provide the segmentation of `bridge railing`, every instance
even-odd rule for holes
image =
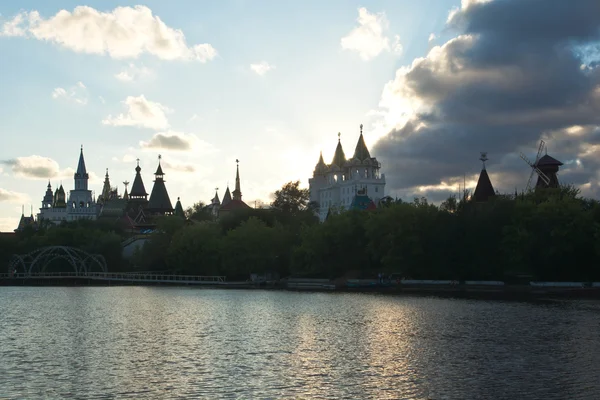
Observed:
[[[143,273],[126,273],[94,272],[78,274],[74,272],[44,272],[42,273],[34,273],[30,274],[22,273],[0,273],[0,279],[14,278],[16,279],[47,278],[85,278],[97,280],[111,280],[134,281],[152,281],[175,282],[226,282],[226,276],[211,276],[183,275],[145,272]]]

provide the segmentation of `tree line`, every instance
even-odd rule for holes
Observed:
[[[430,203],[423,197],[410,202],[389,200],[373,211],[347,211],[329,216],[325,223],[319,223],[309,202],[308,190],[299,188],[299,182],[290,182],[277,191],[271,209],[247,209],[216,219],[199,203],[188,210],[188,219],[164,216],[157,221],[157,229],[142,249],[136,252],[128,264],[120,259],[120,232],[103,227],[77,225],[49,229],[45,231],[18,235],[20,246],[34,247],[43,243],[75,243],[106,256],[111,269],[150,270],[199,275],[226,275],[229,280],[249,278],[249,274],[275,272],[282,276],[300,276],[320,278],[359,277],[375,277],[378,273],[397,274],[414,279],[493,280],[511,281],[521,278],[554,281],[600,281],[600,206],[597,201],[581,197],[578,191],[570,187],[538,190],[534,192],[508,196],[498,195],[485,203],[476,203],[465,197],[458,199],[454,195],[438,206]]]

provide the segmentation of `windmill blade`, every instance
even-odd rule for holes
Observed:
[[[531,188],[531,183],[533,176],[536,171],[536,169],[534,168],[532,168],[527,184],[526,188],[526,192],[529,192]]]
[[[538,150],[535,161],[533,164],[533,166],[536,166],[544,149],[545,145],[545,142],[542,140],[540,140],[540,144]]]
[[[544,182],[547,185],[551,184],[550,183],[550,178],[544,173],[536,167],[535,170],[535,171],[540,177]]]

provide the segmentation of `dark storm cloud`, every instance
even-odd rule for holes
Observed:
[[[427,57],[415,61],[407,71],[399,74],[385,89],[394,96],[425,105],[426,113],[417,114],[405,126],[391,131],[376,144],[374,152],[384,164],[389,190],[403,190],[422,185],[435,185],[458,176],[478,173],[481,164],[477,161],[480,151],[489,151],[488,171],[501,177],[493,185],[501,190],[514,192],[513,181],[522,175],[521,187],[525,186],[529,173],[528,166],[517,156],[520,150],[533,159],[540,137],[546,138],[549,153],[566,164],[561,170],[561,179],[573,178],[572,183],[586,183],[595,178],[600,150],[584,155],[591,147],[600,143],[600,74],[598,44],[600,40],[600,0],[559,1],[549,0],[496,0],[491,2],[475,3],[455,12],[449,19],[448,26],[458,32],[457,37],[430,52]],[[568,128],[577,125],[584,127],[576,134],[567,133]],[[571,162],[579,158],[582,164]],[[390,108],[389,113],[400,112]]]

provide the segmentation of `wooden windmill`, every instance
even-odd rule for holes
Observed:
[[[563,165],[563,163],[555,159],[547,154],[547,151],[544,140],[541,140],[536,157],[535,162],[532,163],[523,153],[520,153],[520,157],[532,168],[526,189],[528,192],[531,188],[531,184],[534,174],[538,175],[536,186],[536,188],[540,187],[545,188],[551,187],[555,188],[559,186],[557,174],[559,167]],[[543,150],[546,150],[546,154],[541,157]]]

